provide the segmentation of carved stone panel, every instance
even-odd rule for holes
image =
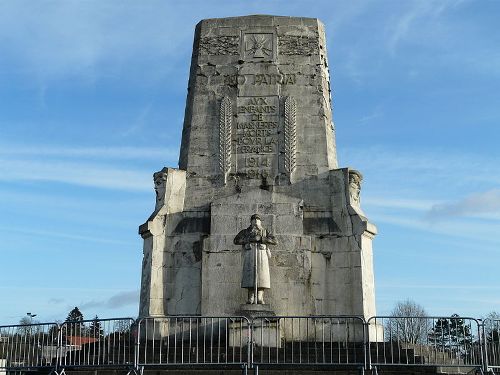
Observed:
[[[272,32],[242,32],[242,38],[241,55],[243,60],[256,62],[263,61],[274,61],[276,57],[276,35]]]
[[[237,173],[245,174],[250,179],[274,178],[278,174],[279,112],[279,100],[278,96],[269,96],[253,97],[243,96],[237,98],[237,121],[233,134],[233,151],[236,155],[236,165]]]
[[[210,55],[214,56],[221,55],[239,55],[239,36],[217,36],[215,37],[204,37],[200,39],[199,50],[199,55]]]
[[[319,55],[319,48],[318,37],[314,37],[290,35],[281,35],[278,40],[278,51],[279,55]]]

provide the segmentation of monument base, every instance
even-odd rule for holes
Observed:
[[[252,337],[255,345],[262,347],[270,347],[279,348],[281,347],[282,329],[278,324],[278,320],[274,318],[276,315],[269,305],[265,304],[242,304],[238,313],[253,322],[252,326],[253,332]],[[246,324],[234,324],[229,326],[230,332],[230,345],[238,346],[239,342],[233,339],[234,338],[239,339],[248,337],[250,327]]]
[[[240,314],[251,320],[255,318],[266,317],[272,317],[276,316],[275,312],[271,309],[270,305],[266,304],[247,304],[249,303],[240,305],[240,310],[239,308],[238,314]]]

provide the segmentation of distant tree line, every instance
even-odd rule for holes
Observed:
[[[105,329],[107,329],[108,333],[124,333],[130,331],[130,325],[128,322],[118,320],[109,322],[108,326],[104,327],[102,322],[97,315],[92,320],[85,320],[83,315],[78,307],[74,307],[68,314],[63,324],[60,325],[62,332],[62,337],[67,340],[70,337],[89,337],[97,339],[104,337],[105,333]],[[43,327],[39,326],[39,321],[33,321],[28,317],[23,317],[19,322],[19,326],[17,329],[17,333],[21,335],[29,335],[42,334]],[[45,334],[51,337],[57,338],[59,333],[57,326],[52,326]]]
[[[463,357],[469,355],[474,346],[478,346],[481,333],[477,330],[477,326],[474,321],[463,318],[457,314],[453,314],[449,317],[435,318],[430,318],[423,306],[411,300],[398,301],[389,316],[384,323],[384,327],[386,340],[406,344],[431,346],[440,351],[453,353]],[[500,314],[493,312],[478,321],[480,325],[484,321],[484,339],[488,342],[500,346]]]

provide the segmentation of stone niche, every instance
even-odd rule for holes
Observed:
[[[266,293],[266,302],[276,315],[354,315],[367,317],[375,315],[375,306],[372,241],[377,232],[362,211],[360,195],[362,175],[351,168],[338,168],[331,107],[330,84],[324,28],[318,19],[271,16],[246,16],[242,17],[203,20],[196,27],[182,140],[178,169],[164,168],[155,174],[156,206],[153,213],[139,231],[144,241],[140,309],[139,316],[192,315],[235,316],[246,299],[246,290],[240,287],[242,271],[242,247],[233,243],[236,234],[248,226],[252,214],[259,213],[264,226],[276,237],[278,244],[270,247],[272,255],[270,262],[271,288]]]

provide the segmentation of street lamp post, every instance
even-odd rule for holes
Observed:
[[[32,330],[33,318],[37,316],[37,314],[34,314],[30,312],[28,312],[27,315],[30,319],[30,323],[29,330],[28,332],[31,337]]]
[[[28,312],[27,315],[30,319],[30,325],[29,330],[30,342],[31,340],[32,330],[33,318],[37,316],[38,315],[30,312]],[[35,356],[35,347],[33,342],[32,353],[32,360]]]
[[[34,314],[30,312],[29,313],[28,311],[27,316],[30,317],[30,324],[34,323],[33,322],[33,318],[37,316],[37,314]]]

